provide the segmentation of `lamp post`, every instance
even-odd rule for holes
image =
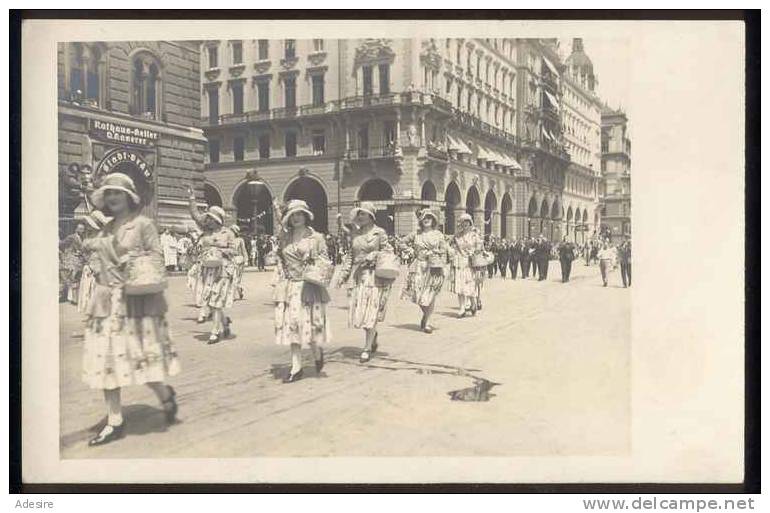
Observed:
[[[262,190],[262,188],[266,186],[263,180],[259,176],[256,170],[254,169],[246,173],[245,179],[250,195],[253,207],[252,216],[252,228],[254,236],[257,236],[257,221],[259,212],[258,207],[259,207],[258,202],[259,195]]]

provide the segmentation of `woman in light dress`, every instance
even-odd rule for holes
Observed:
[[[233,305],[234,294],[233,279],[236,271],[234,261],[236,246],[234,233],[223,225],[226,215],[222,207],[212,206],[203,214],[198,211],[195,201],[195,196],[192,188],[188,186],[190,214],[203,231],[198,243],[199,247],[199,269],[195,276],[194,289],[196,305],[200,307],[198,322],[203,324],[210,315],[213,321],[208,343],[215,344],[223,338],[230,338],[233,334],[231,328],[232,322],[224,311]]]
[[[84,344],[83,379],[91,388],[103,390],[107,413],[106,422],[97,435],[88,442],[90,446],[104,445],[125,436],[121,402],[121,390],[124,386],[146,384],[159,399],[168,424],[174,423],[178,409],[173,388],[165,383],[166,379],[177,374],[180,369],[176,351],[170,339],[168,325],[165,318],[167,307],[163,292],[143,295],[125,295],[124,288],[128,268],[137,256],[156,255],[161,273],[162,252],[158,232],[153,222],[139,213],[141,202],[131,178],[121,173],[112,173],[104,178],[100,187],[93,193],[91,200],[94,206],[109,213],[113,218],[101,231],[98,236],[87,240],[84,246],[98,254],[101,262],[93,295],[88,307]]]
[[[404,243],[413,246],[415,253],[415,259],[411,265],[407,279],[407,284],[401,296],[419,305],[422,311],[421,330],[427,333],[433,333],[433,327],[430,323],[430,318],[435,307],[435,300],[443,285],[445,277],[444,271],[448,257],[447,244],[443,233],[437,229],[438,223],[438,216],[429,209],[424,209],[419,214],[419,231],[406,237]]]
[[[79,313],[87,313],[94,290],[98,273],[100,269],[100,257],[97,251],[91,250],[84,248],[85,258],[86,263],[83,267],[78,292],[77,308]],[[104,227],[111,219],[106,217],[101,211],[96,210],[87,216],[84,220],[89,228],[86,231],[86,240],[97,236]]]
[[[178,252],[177,239],[168,227],[163,232],[160,237],[162,252],[163,250],[164,264],[168,272],[169,271],[175,271],[178,263]]]
[[[303,276],[307,267],[317,261],[330,262],[324,237],[309,226],[314,216],[303,200],[290,200],[282,217],[283,230],[279,238],[277,256],[276,282],[274,286],[275,318],[275,338],[277,344],[291,346],[291,368],[288,377],[283,381],[290,384],[303,378],[302,349],[309,347],[313,354],[316,371],[320,373],[324,365],[323,347],[331,341],[331,332],[327,316],[328,292],[324,287],[304,281]]]
[[[244,239],[241,236],[240,226],[234,225],[230,227],[235,239],[235,251],[234,262],[235,270],[233,280],[233,286],[234,292],[241,301],[244,297],[244,290],[242,284],[243,273],[248,262],[248,253]]]
[[[60,301],[66,300],[72,304],[76,304],[78,299],[78,290],[80,282],[82,270],[85,263],[85,257],[83,245],[83,240],[86,230],[86,226],[84,222],[79,222],[76,227],[74,232],[58,243],[61,257],[60,266]]]
[[[344,259],[342,283],[349,283],[350,292],[349,297],[348,326],[364,330],[365,334],[364,348],[360,356],[360,363],[367,363],[378,349],[378,340],[377,323],[384,321],[387,303],[393,281],[381,279],[375,276],[376,262],[381,252],[393,253],[386,231],[375,224],[375,205],[370,202],[362,202],[359,207],[353,208],[350,215],[355,227],[349,232],[352,240],[350,254]]]
[[[472,266],[472,257],[484,250],[483,238],[474,227],[472,217],[467,213],[461,215],[458,220],[458,233],[453,237],[451,246],[454,251],[452,260],[454,272],[452,284],[453,291],[457,294],[459,305],[459,318],[464,317],[468,314],[474,315],[478,309],[478,303],[480,296],[481,285],[484,279],[484,268],[477,269]]]

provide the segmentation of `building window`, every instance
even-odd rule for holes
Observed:
[[[463,88],[462,85],[458,83],[457,94],[457,108],[459,109],[463,108],[462,107]]]
[[[314,51],[317,52],[323,52],[324,50],[324,40],[322,39],[314,39],[313,42]]]
[[[258,112],[265,112],[269,111],[270,107],[269,94],[269,82],[263,81],[258,83],[257,87],[258,89]]]
[[[69,87],[70,99],[83,100],[101,107],[103,101],[101,92],[104,79],[104,66],[102,62],[102,54],[98,46],[79,43],[74,43],[69,46],[69,62],[70,66]]]
[[[238,65],[243,63],[243,53],[242,51],[243,47],[242,42],[238,41],[232,43],[232,61],[233,65]]]
[[[269,135],[261,135],[258,140],[259,146],[259,159],[270,159],[270,140]]]
[[[389,64],[379,64],[379,94],[390,94],[390,89]]]
[[[218,68],[218,47],[213,45],[208,47],[208,57],[209,69]]]
[[[233,151],[234,161],[243,161],[244,157],[244,137],[235,137],[233,141]]]
[[[365,66],[362,68],[363,78],[363,92],[364,96],[368,96],[373,94],[373,74],[371,66]]]
[[[446,80],[445,89],[445,94],[448,96],[452,95],[451,94],[452,85],[452,81],[449,79]]]
[[[213,139],[209,139],[209,161],[212,163],[218,163],[220,159],[219,160],[220,152],[220,144],[219,140]]]
[[[325,101],[324,98],[324,91],[325,79],[323,74],[317,74],[312,76],[312,105],[317,107],[323,105]]]
[[[131,89],[132,91],[132,112],[149,119],[161,120],[160,111],[160,97],[161,81],[159,65],[154,57],[148,53],[142,53],[134,58],[133,65]]]
[[[285,108],[296,108],[296,79],[293,77],[286,77],[284,80],[285,104]]]
[[[312,139],[313,155],[323,155],[325,152],[325,135],[323,131],[314,131],[312,135]]]
[[[295,157],[297,154],[297,136],[296,132],[289,131],[285,133],[285,152],[287,157]]]
[[[395,123],[391,121],[384,122],[384,128],[383,132],[384,138],[384,146],[387,148],[392,148],[395,146],[396,136],[396,127]]]
[[[358,132],[358,150],[359,158],[364,158],[368,157],[369,144],[368,131],[368,126],[362,126]]]
[[[219,90],[215,88],[208,89],[209,111],[209,122],[214,123],[218,121],[219,115]]]
[[[296,55],[295,40],[291,39],[286,39],[284,45],[284,58],[288,60],[289,59],[294,59]]]
[[[461,62],[461,53],[462,45],[458,42],[456,49],[456,64],[459,66]]]
[[[269,41],[265,39],[259,39],[258,42],[258,60],[262,61],[268,59],[269,47]]]
[[[233,100],[233,114],[243,114],[244,108],[244,99],[243,82],[236,82],[232,84],[231,88]]]

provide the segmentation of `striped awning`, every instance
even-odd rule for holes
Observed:
[[[550,60],[545,57],[543,57],[543,61],[552,73],[556,75],[558,78],[559,74],[559,73],[556,68],[550,61]]]
[[[546,90],[544,92],[546,96],[553,106],[557,108],[559,110],[560,106],[558,99],[552,94]]]
[[[460,139],[455,138],[449,135],[447,135],[449,150],[451,151],[455,151],[459,154],[472,154],[472,152],[464,142]]]

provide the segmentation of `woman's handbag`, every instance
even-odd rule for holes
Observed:
[[[471,258],[471,266],[475,268],[486,267],[494,262],[494,254],[488,251],[483,251],[473,255]]]
[[[215,248],[209,248],[203,255],[202,262],[202,266],[208,268],[220,268],[224,265],[224,260],[223,253],[219,249]]]
[[[161,292],[167,288],[167,282],[163,257],[155,254],[148,254],[134,257],[128,260],[126,267],[124,290],[125,294],[132,296],[155,294]]]
[[[326,288],[330,284],[334,271],[334,267],[329,259],[316,258],[307,265],[305,266],[302,277],[303,281]]]
[[[428,264],[431,269],[444,269],[446,262],[446,258],[445,254],[432,253],[428,258]]]
[[[394,280],[400,275],[400,266],[397,258],[395,254],[390,252],[380,251],[377,256],[375,267],[375,277],[387,280]]]

